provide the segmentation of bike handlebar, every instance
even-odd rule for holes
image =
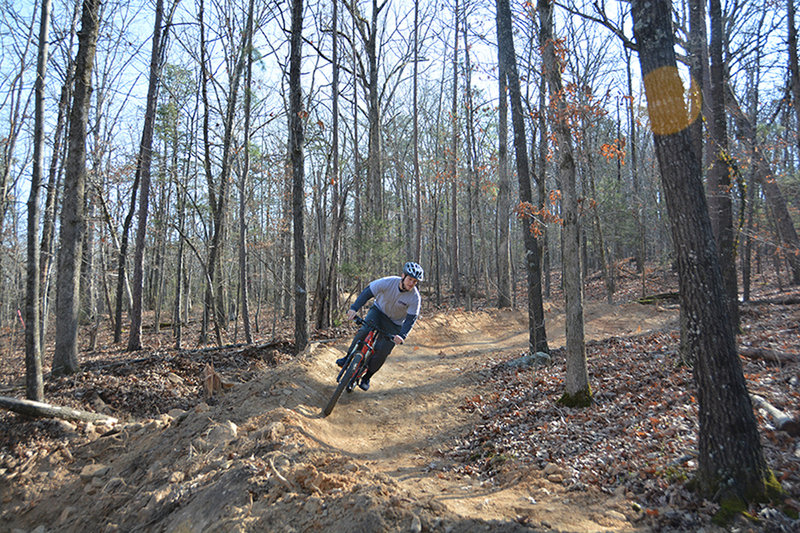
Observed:
[[[388,339],[394,341],[396,334],[392,333],[388,333],[384,331],[379,327],[370,321],[368,321],[357,314],[353,319],[356,324],[360,326],[366,324],[372,329],[376,331]]]

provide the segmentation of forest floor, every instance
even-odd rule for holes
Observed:
[[[521,310],[433,309],[428,297],[424,314],[405,346],[397,347],[367,392],[346,393],[328,418],[319,414],[333,390],[337,359],[348,346],[353,327],[316,333],[310,350],[293,357],[289,333],[248,346],[173,350],[170,331],[146,334],[147,349],[134,354],[100,336],[96,351],[81,353],[82,372],[68,378],[46,379],[46,402],[106,413],[120,420],[112,426],[28,418],[0,410],[0,532],[99,531],[435,531],[447,532],[510,531],[613,532],[638,531],[800,531],[800,523],[772,507],[759,505],[724,529],[711,524],[717,506],[696,496],[685,487],[696,464],[697,412],[690,369],[677,365],[677,304],[668,300],[649,305],[634,303],[642,284],[628,264],[620,264],[616,304],[606,304],[602,282],[596,276],[588,279],[585,312],[588,366],[595,404],[583,410],[558,407],[565,372],[563,306],[557,293],[546,305],[547,333],[554,361],[546,366],[514,366],[528,346],[527,317]],[[752,303],[743,304],[740,345],[796,354],[794,363],[741,358],[750,390],[796,419],[800,414],[800,309],[797,291],[782,291],[770,280],[757,278]],[[800,510],[800,438],[774,429],[772,419],[757,410],[766,459],[787,492],[784,509]],[[18,332],[13,345],[10,333],[1,339],[0,395],[24,397],[24,358]],[[204,396],[202,377],[208,362],[233,386],[209,399]],[[676,291],[675,276],[663,272],[647,274],[647,294]]]

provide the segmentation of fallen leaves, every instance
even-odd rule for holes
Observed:
[[[717,507],[701,501],[684,487],[696,467],[698,416],[691,369],[678,364],[679,332],[675,330],[587,343],[587,359],[595,403],[585,410],[562,407],[555,402],[563,392],[564,358],[560,350],[553,351],[554,365],[530,370],[509,369],[505,361],[519,354],[499,354],[485,362],[479,372],[498,394],[465,398],[460,408],[479,412],[483,421],[455,445],[449,454],[472,472],[476,470],[486,480],[496,476],[496,457],[512,458],[520,467],[560,465],[566,469],[563,484],[568,487],[592,486],[608,493],[621,489],[636,495],[647,519],[655,526],[686,530],[708,521]],[[776,367],[761,361],[743,360],[749,388],[797,416],[800,366],[796,363]],[[767,461],[793,502],[800,498],[800,466],[792,438],[783,432],[773,431],[768,418],[759,415]],[[745,314],[761,337],[772,338],[766,330],[798,331],[774,315]],[[762,512],[774,527],[783,527],[792,520],[781,513]]]

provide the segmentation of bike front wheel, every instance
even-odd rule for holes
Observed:
[[[324,416],[328,416],[333,410],[341,395],[351,381],[358,370],[364,354],[356,353],[350,358],[350,362],[344,373],[341,377],[333,394],[322,412]]]

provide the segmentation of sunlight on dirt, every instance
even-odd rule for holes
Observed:
[[[404,346],[398,347],[372,382],[370,392],[345,393],[331,415],[324,419],[319,412],[332,392],[336,370],[334,362],[347,346],[346,340],[316,344],[295,363],[284,364],[187,411],[177,409],[153,419],[105,427],[54,422],[68,438],[79,431],[90,437],[86,444],[70,451],[66,440],[42,457],[37,451],[27,464],[0,473],[10,481],[1,487],[0,529],[29,531],[44,523],[48,531],[84,531],[90,528],[107,531],[152,530],[175,531],[245,530],[302,531],[312,529],[351,531],[525,531],[531,527],[569,531],[636,531],[624,514],[630,505],[624,494],[610,496],[591,491],[567,492],[557,470],[504,471],[499,484],[457,472],[446,450],[477,423],[477,415],[459,407],[481,388],[480,362],[489,355],[514,357],[527,350],[527,318],[521,311],[493,310],[468,313],[459,310],[423,317]],[[641,305],[587,306],[587,338],[661,328],[675,319],[676,311]],[[563,342],[563,327],[558,308],[547,309],[551,348]]]

